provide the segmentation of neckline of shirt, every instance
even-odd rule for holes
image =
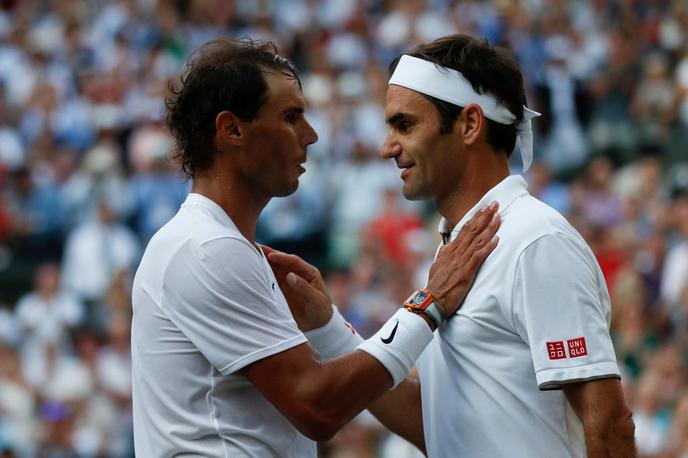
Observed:
[[[449,223],[444,217],[441,218],[438,229],[441,234],[451,234],[450,240],[455,239],[463,225],[479,210],[493,201],[497,201],[500,207],[498,213],[502,214],[505,209],[519,197],[527,193],[528,184],[521,175],[510,175],[488,191],[463,217],[452,230]]]
[[[224,223],[239,234],[244,241],[256,249],[261,258],[265,260],[265,256],[262,250],[255,244],[247,240],[230,217],[221,206],[211,199],[199,193],[189,193],[185,201],[183,202],[182,207],[193,205],[197,205],[207,209],[221,220],[220,222]]]
[[[221,219],[221,222],[227,223],[232,229],[238,230],[235,224],[222,207],[211,199],[199,193],[189,193],[186,199],[182,205],[184,207],[191,205],[199,205],[209,210]]]

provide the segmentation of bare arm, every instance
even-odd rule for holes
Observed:
[[[375,399],[388,391],[392,383],[392,378],[382,364],[365,352],[355,351],[344,356],[320,363],[310,344],[303,344],[296,347],[258,361],[248,366],[245,372],[247,377],[270,402],[306,436],[318,441],[328,440],[345,424],[363,410]]]
[[[411,374],[393,390],[389,391],[368,406],[368,410],[391,431],[415,445],[421,452],[426,453],[423,425],[420,382],[415,368]]]
[[[587,382],[564,385],[563,390],[568,401],[583,423],[587,453],[588,458],[616,457],[621,458],[637,457],[634,440],[634,432],[635,428],[630,411],[625,402],[621,385],[618,379],[609,378]]]

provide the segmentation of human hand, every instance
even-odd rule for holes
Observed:
[[[495,234],[500,224],[497,201],[482,209],[477,213],[463,226],[455,240],[441,248],[437,257],[430,269],[429,279],[427,288],[431,293],[447,318],[451,317],[463,302],[473,283],[479,269],[485,259],[496,248],[499,238]]]
[[[292,314],[300,330],[304,332],[324,326],[330,319],[332,315],[332,299],[319,270],[296,255],[286,253],[261,245],[271,267],[290,308]]]

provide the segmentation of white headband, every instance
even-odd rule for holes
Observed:
[[[460,72],[408,55],[402,55],[396,68],[388,83],[405,87],[413,90],[462,107],[472,103],[480,105],[486,118],[501,124],[512,125],[516,120],[516,116],[489,94],[478,94]],[[531,119],[542,115],[523,106],[523,121],[517,125],[518,145],[523,163],[523,172],[527,171],[532,163],[533,155],[533,139],[531,123]]]

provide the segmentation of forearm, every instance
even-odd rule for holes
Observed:
[[[318,394],[325,394],[323,399],[318,398],[318,410],[327,412],[333,422],[347,421],[383,394],[385,398],[373,405],[373,412],[379,414],[382,422],[396,432],[422,447],[422,432],[422,427],[419,384],[417,380],[409,380],[409,375],[417,358],[432,339],[433,334],[424,319],[405,310],[400,310],[372,337],[358,345],[357,350],[336,358],[331,359],[321,365],[318,380]]]
[[[420,450],[425,452],[420,386],[420,382],[414,373],[396,387],[373,402],[368,409],[379,421],[391,431],[415,445]]]
[[[362,351],[354,351],[346,355],[329,360],[318,365],[317,369],[311,374],[311,383],[306,384],[300,396],[303,406],[308,410],[302,413],[305,417],[309,417],[313,423],[311,427],[316,430],[321,440],[326,440],[347,423],[370,405],[373,401],[390,392],[392,381],[390,374],[380,362],[368,354]]]
[[[310,405],[323,416],[322,421],[335,431],[339,429],[366,408],[387,428],[410,442],[425,453],[420,388],[420,383],[416,376],[409,376],[394,389],[390,391],[391,379],[388,372],[378,361],[361,351],[355,351],[345,356],[331,360],[323,365],[320,380],[311,395]]]
[[[585,434],[585,442],[588,458],[617,458],[636,457],[634,438],[635,427],[632,418],[632,414],[625,402],[621,385],[619,380],[615,378],[608,378],[588,382],[565,385],[563,389],[567,400],[582,422]]]
[[[342,426],[364,409],[374,400],[386,393],[393,387],[404,382],[418,356],[433,338],[433,334],[425,321],[417,315],[400,309],[374,336],[358,345],[358,349],[322,362],[316,355],[310,345],[303,344],[259,361],[247,367],[247,375],[253,384],[296,426],[306,435],[316,440],[327,440]]]
[[[604,425],[605,424],[596,425],[592,422],[584,423],[585,435],[585,439],[588,458],[633,458],[637,456],[634,438],[634,424],[630,413],[622,418]]]
[[[413,443],[420,449],[424,450],[420,394],[420,387],[416,372],[412,371],[396,388],[387,392],[381,397],[374,401],[368,408],[388,429]],[[306,333],[311,343],[325,360],[330,360],[343,355],[357,347],[364,340],[344,320],[335,308],[330,321],[326,326],[310,331]],[[425,322],[429,326],[433,324]]]

